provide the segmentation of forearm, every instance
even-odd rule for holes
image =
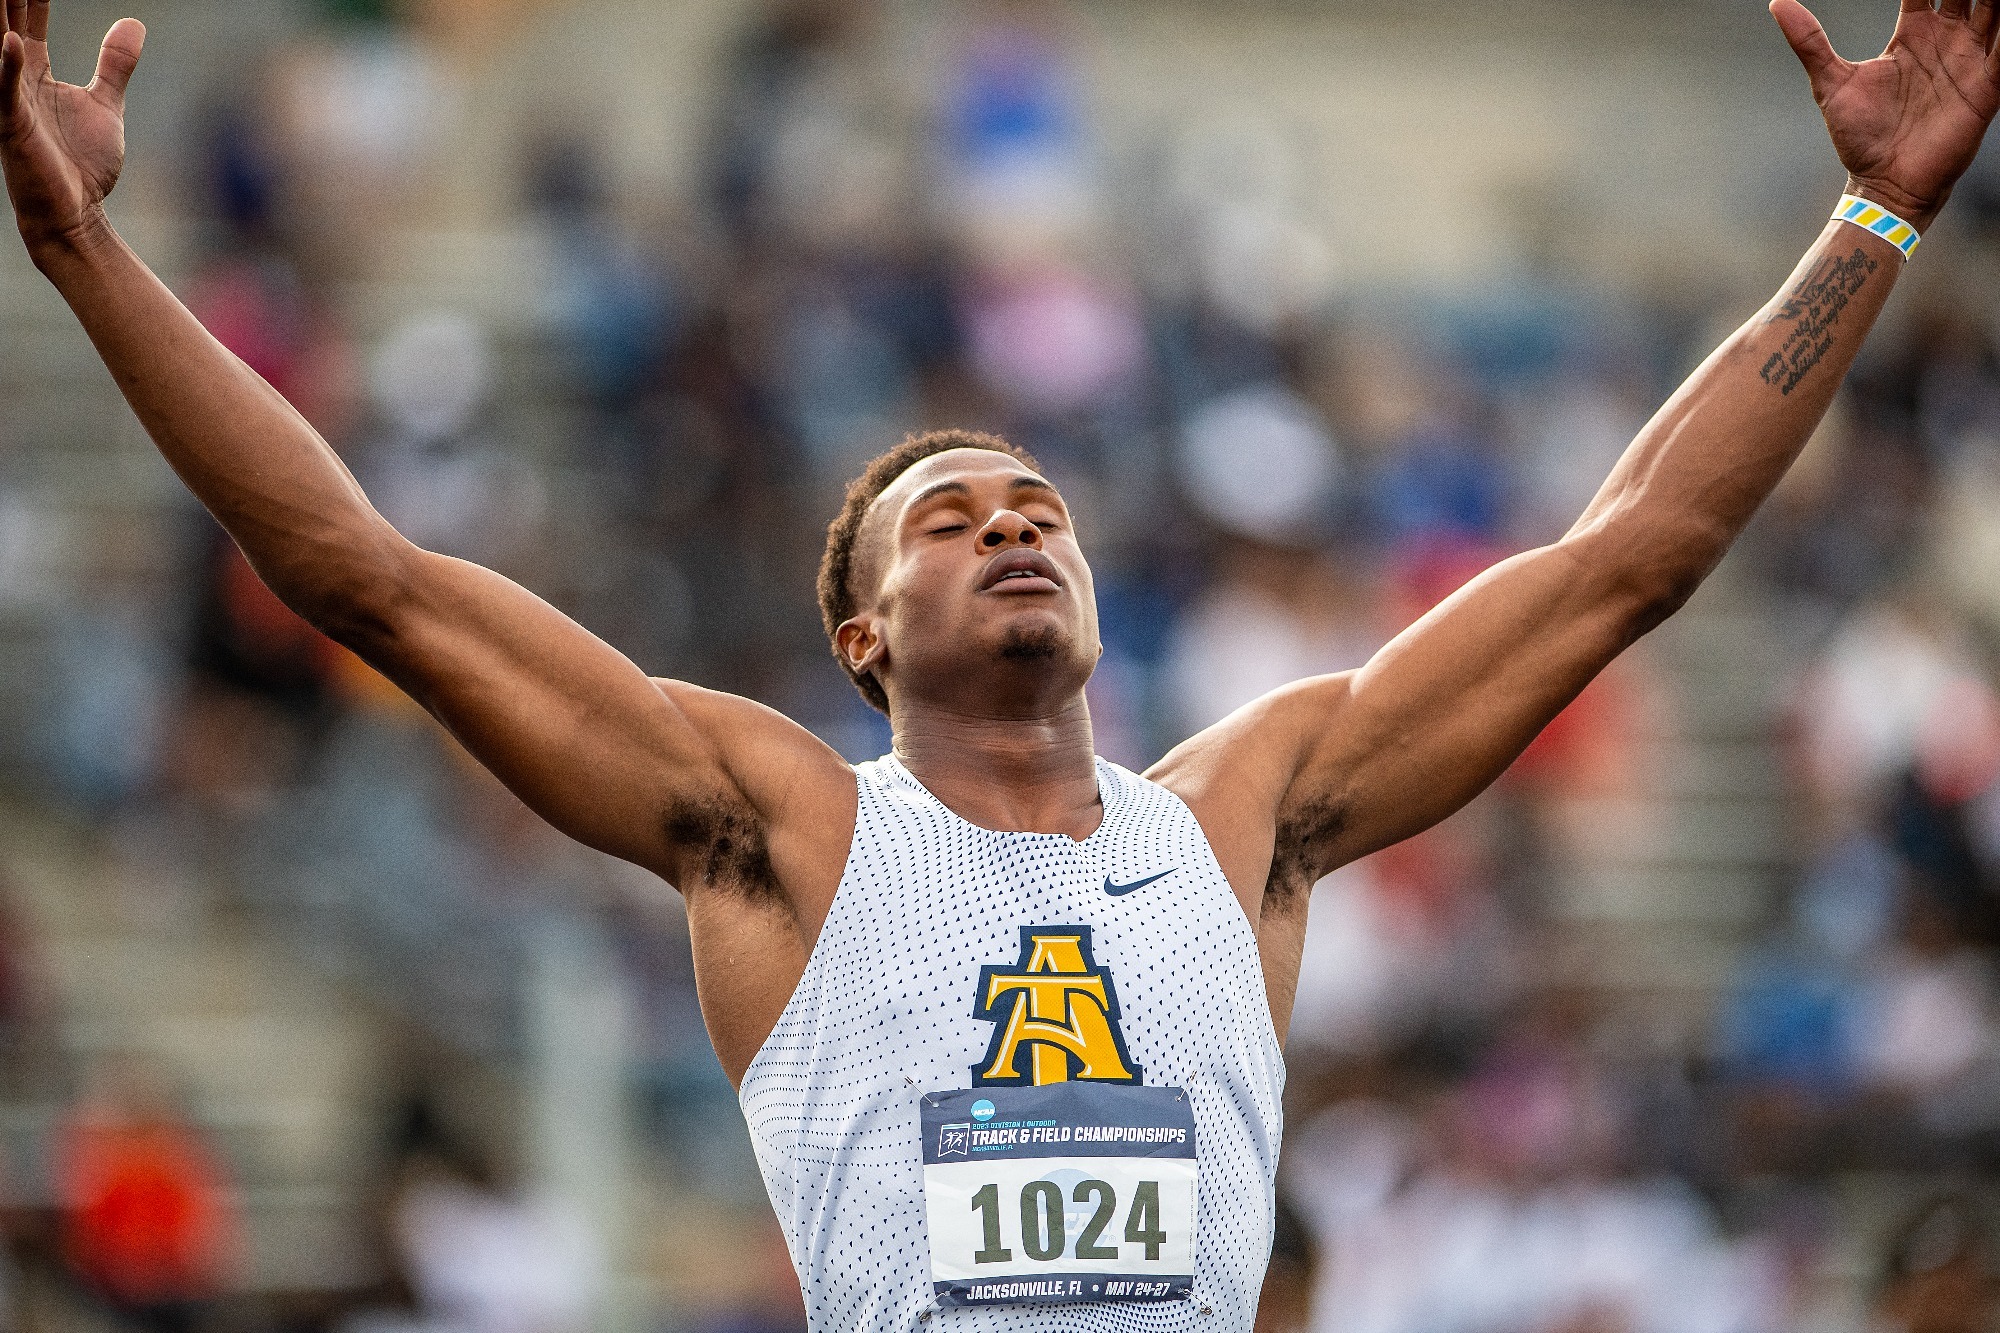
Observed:
[[[275,389],[215,340],[105,222],[72,238],[31,248],[34,261],[70,305],[133,410],[169,464],[238,543],[264,580],[300,613],[343,639],[363,632],[372,602],[388,597],[406,545],[374,510],[339,457]]]
[[[1602,547],[1608,558],[1591,562],[1611,574],[1631,579],[1660,610],[1671,610],[1714,567],[1813,434],[1890,294],[1905,262],[1894,246],[1852,225],[1831,222],[1780,293],[1701,365],[1637,437],[1566,541]]]

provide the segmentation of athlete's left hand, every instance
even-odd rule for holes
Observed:
[[[1999,0],[1910,0],[1903,0],[1896,30],[1881,57],[1856,64],[1837,55],[1819,22],[1799,0],[1770,0],[1770,9],[1807,72],[1837,152],[1852,179],[1851,191],[1883,204],[1922,230],[1929,225],[1974,157],[1989,123],[2000,109],[2000,53],[1995,50],[1996,30],[2000,30]]]

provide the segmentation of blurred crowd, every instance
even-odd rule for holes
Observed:
[[[1248,126],[1170,125],[1144,154],[1114,150],[1087,94],[1073,17],[1055,0],[992,0],[943,10],[913,39],[866,0],[778,0],[742,34],[719,81],[699,189],[669,207],[622,191],[587,124],[542,123],[519,139],[513,229],[532,262],[518,324],[416,303],[367,328],[353,306],[387,229],[420,212],[452,81],[431,39],[358,0],[332,4],[257,90],[208,102],[184,173],[197,257],[177,285],[206,325],[311,419],[413,541],[514,575],[657,673],[751,695],[795,716],[856,761],[886,750],[889,732],[829,663],[810,590],[824,530],[847,476],[906,431],[949,424],[998,431],[1035,452],[1071,499],[1097,575],[1106,653],[1090,692],[1100,751],[1134,767],[1278,683],[1354,666],[1489,562],[1560,536],[1651,410],[1720,330],[1552,276],[1456,302],[1370,299],[1343,285],[1285,136]],[[1735,1333],[1856,1326],[1855,1291],[1898,1327],[1975,1330],[1994,1315],[1986,1200],[2000,1157],[2000,675],[2000,327],[1979,275],[1996,242],[1976,206],[1954,241],[1965,278],[1909,297],[1748,542],[1735,578],[1794,673],[1781,737],[1790,834],[1767,920],[1698,1022],[1548,967],[1565,943],[1552,885],[1599,870],[1604,848],[1576,816],[1594,800],[1644,801],[1677,717],[1695,709],[1642,647],[1593,687],[1490,794],[1441,827],[1318,886],[1292,1046],[1285,1210],[1264,1326],[1344,1333]],[[662,1169],[688,1195],[755,1210],[759,1191],[730,1092],[707,1048],[672,899],[546,831],[392,689],[277,603],[215,526],[190,505],[164,605],[84,592],[66,610],[56,694],[31,740],[43,798],[147,858],[228,884],[249,911],[449,1045],[504,1062],[522,1049],[521,974],[536,930],[584,912],[611,943],[638,1017],[630,1089]],[[60,1070],[33,941],[0,884],[0,1097],[80,1085],[41,1221],[3,1211],[20,1238],[125,1317],[166,1333],[197,1327],[240,1250],[227,1158],[138,1075]],[[605,1240],[527,1201],[442,1131],[385,1130],[386,1202],[375,1221],[388,1294],[349,1323],[551,1333],[587,1325],[603,1299]],[[803,1319],[766,1230],[738,1253],[757,1286],[686,1317],[710,1333],[778,1333]],[[1848,1181],[1904,1181],[1894,1237],[1854,1239]]]

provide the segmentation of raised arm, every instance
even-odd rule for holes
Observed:
[[[648,678],[631,662],[537,597],[489,570],[417,549],[377,514],[339,458],[283,398],[212,338],[115,233],[102,210],[123,163],[123,100],[146,35],[136,20],[122,20],[109,31],[89,87],[62,84],[51,73],[47,47],[48,0],[6,0],[0,52],[0,160],[20,231],[35,264],[62,293],[165,459],[229,532],[270,587],[300,614],[381,670],[425,706],[527,803],[572,837],[688,884],[739,864],[706,856],[715,828],[756,826],[838,824],[840,802],[852,803],[852,783],[838,758],[801,729],[748,702]],[[770,879],[768,859],[750,870]]]
[[[1298,683],[1257,702],[1167,757],[1159,773],[1194,803],[1254,918],[1269,898],[1297,900],[1319,874],[1427,828],[1478,794],[1618,654],[1676,610],[1711,571],[1816,428],[1906,262],[1898,247],[1852,224],[1829,223],[1782,291],[1696,371],[1636,438],[1586,512],[1562,540],[1495,566],[1428,614],[1356,672]],[[1923,0],[1904,0],[1896,34],[1882,58],[1855,65],[1836,56],[1816,20],[1795,0],[1773,0],[1772,11],[1807,70],[1854,194],[1878,201],[1921,230],[1934,219],[2000,105],[1995,0],[1947,0],[1935,11]]]

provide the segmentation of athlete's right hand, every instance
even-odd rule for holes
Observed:
[[[124,160],[123,94],[143,48],[145,29],[136,19],[121,19],[106,35],[91,84],[84,88],[58,81],[52,72],[47,43],[50,0],[4,0],[4,36],[0,36],[0,163],[20,231],[31,250],[80,239],[102,219],[101,206],[118,179]]]

